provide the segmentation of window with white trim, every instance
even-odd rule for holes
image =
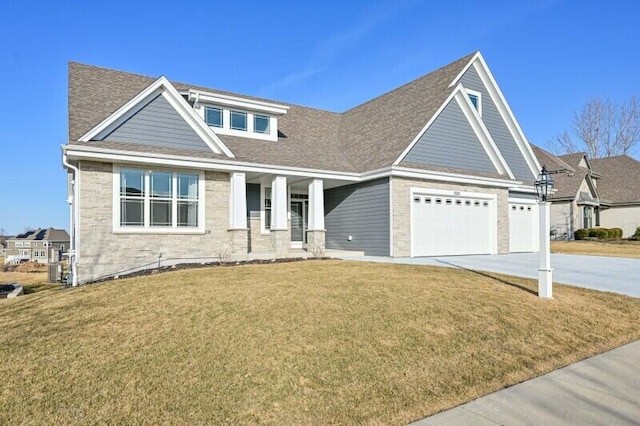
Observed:
[[[211,107],[205,107],[205,120],[208,125],[214,127],[223,128],[223,111],[221,108]]]
[[[200,175],[186,172],[154,171],[135,169],[119,169],[119,224],[121,228],[179,229],[197,228],[201,222],[199,206],[201,202]]]
[[[239,111],[232,110],[230,113],[231,119],[231,129],[235,130],[239,130],[246,131],[247,129],[247,113]]]
[[[263,207],[264,213],[264,230],[270,230],[271,226],[271,209],[272,205],[271,188],[265,186],[264,191],[264,203]]]
[[[21,241],[16,241],[15,244],[16,249],[18,247],[23,247],[23,242]]]
[[[262,133],[266,134],[270,133],[270,118],[267,116],[255,114],[254,117],[254,132],[258,133]]]
[[[31,242],[29,241],[24,241],[24,247],[31,247]]]
[[[474,107],[477,111],[480,116],[482,116],[482,93],[477,91],[466,89],[469,99]]]

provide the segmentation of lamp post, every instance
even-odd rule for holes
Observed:
[[[538,281],[538,296],[542,298],[552,298],[552,271],[550,259],[550,223],[549,219],[550,215],[550,202],[547,201],[551,196],[553,191],[554,183],[549,173],[544,165],[535,183],[538,200],[539,214],[539,258]]]

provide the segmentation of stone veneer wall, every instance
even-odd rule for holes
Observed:
[[[410,187],[456,191],[488,193],[497,195],[497,228],[498,232],[497,239],[498,253],[503,254],[509,252],[509,227],[508,204],[508,190],[496,188],[461,184],[452,184],[423,180],[393,177],[391,181],[392,193],[393,253],[393,257],[410,257],[410,228],[411,224],[410,217]]]
[[[85,282],[107,275],[116,274],[137,267],[158,261],[158,255],[162,253],[162,259],[209,259],[214,260],[221,256],[228,256],[239,248],[234,249],[233,237],[228,230],[229,222],[229,177],[227,173],[205,171],[205,234],[114,234],[112,227],[113,188],[112,163],[80,162],[79,210],[79,249],[78,276],[79,282]],[[238,240],[235,245],[243,245]]]

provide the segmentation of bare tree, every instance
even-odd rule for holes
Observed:
[[[619,105],[614,104],[608,99],[594,98],[586,102],[580,113],[574,112],[573,125],[573,130],[578,139],[577,143],[567,131],[557,136],[549,142],[551,149],[557,154],[580,152],[587,152],[590,158],[597,158],[628,154],[636,144],[640,143],[640,106],[637,97],[631,96],[627,102]]]

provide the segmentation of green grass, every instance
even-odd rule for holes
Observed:
[[[115,281],[73,289],[38,293],[0,302],[0,357],[11,362],[0,363],[0,424],[139,424],[332,424],[403,424],[640,338],[640,299],[558,285],[554,287],[554,300],[536,298],[534,281],[443,268],[330,261],[304,262],[188,270]]]

